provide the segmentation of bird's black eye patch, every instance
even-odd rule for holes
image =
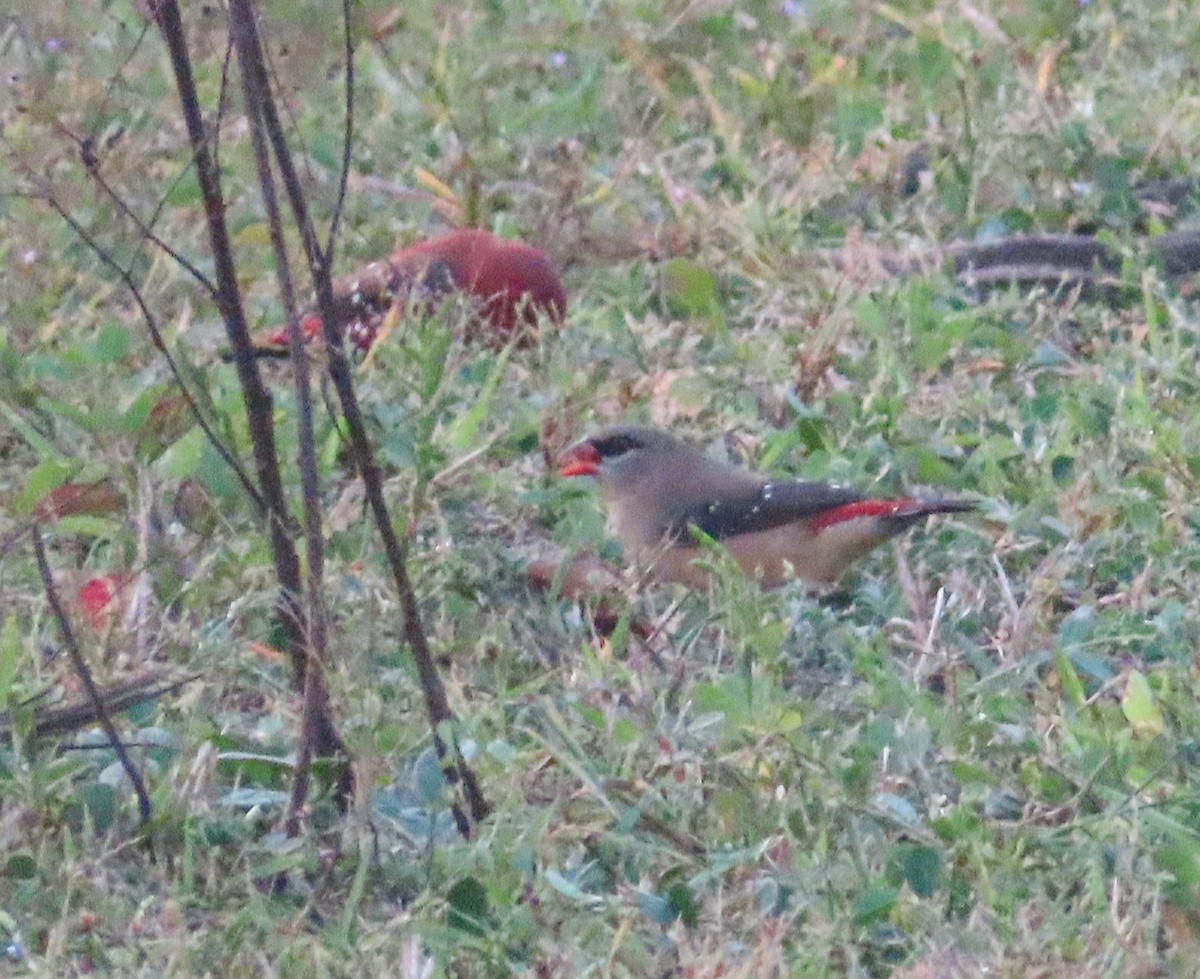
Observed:
[[[615,458],[641,447],[642,443],[638,438],[627,433],[621,433],[608,436],[591,439],[592,444],[598,453],[604,458]]]

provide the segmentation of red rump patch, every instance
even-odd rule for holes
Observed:
[[[924,505],[922,501],[910,498],[899,499],[874,499],[857,501],[832,508],[810,519],[808,523],[813,532],[818,532],[834,525],[863,517],[889,517],[912,516],[921,513]]]

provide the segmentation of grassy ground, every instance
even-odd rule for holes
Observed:
[[[0,534],[7,535],[55,483],[108,478],[122,493],[118,510],[59,521],[50,556],[66,592],[93,576],[136,569],[153,584],[138,621],[80,624],[93,669],[112,680],[154,664],[203,678],[121,719],[148,770],[161,844],[156,866],[131,841],[137,815],[108,753],[25,737],[27,709],[0,755],[0,935],[9,945],[4,974],[162,976],[1033,976],[1114,977],[1194,974],[1200,897],[1197,652],[1200,635],[1200,447],[1196,301],[1131,258],[1115,296],[1099,301],[1066,290],[980,294],[940,273],[893,279],[812,255],[862,239],[897,251],[1032,230],[1097,230],[1116,246],[1193,217],[1195,192],[1172,209],[1139,207],[1134,190],[1145,181],[1190,175],[1200,131],[1200,11],[1194,3],[953,3],[612,4],[496,3],[356,6],[357,137],[341,254],[345,268],[443,226],[443,213],[543,243],[563,268],[573,307],[561,334],[506,356],[453,341],[453,314],[409,326],[357,374],[395,502],[420,501],[410,527],[423,609],[464,737],[495,813],[472,842],[455,838],[381,555],[329,418],[319,422],[328,519],[334,699],[361,776],[359,806],[343,820],[320,798],[301,842],[277,834],[298,712],[273,646],[270,559],[249,507],[197,428],[148,422],[167,377],[121,284],[30,191],[50,192],[136,276],[227,439],[246,447],[240,400],[213,307],[179,266],[147,245],[86,174],[75,137],[88,137],[104,178],[160,235],[207,270],[198,200],[161,44],[126,2],[51,5],[0,24],[4,173],[0,177]],[[593,492],[555,478],[538,447],[616,419],[650,419],[763,468],[885,491],[927,484],[980,497],[980,516],[942,520],[867,559],[835,600],[792,588],[765,595],[729,574],[706,596],[654,587],[632,599],[627,613],[662,627],[654,639],[594,635],[587,610],[530,592],[524,562],[585,547],[611,552]],[[305,144],[315,209],[333,205],[341,135],[340,45],[329,5],[269,4],[265,26],[285,101]],[[71,677],[26,540],[2,554],[0,694],[12,706]],[[278,322],[265,230],[234,97],[220,144],[247,301],[263,328]],[[217,7],[186,10],[210,112],[221,92],[224,21]],[[276,410],[291,468],[295,441],[291,399],[279,374]]]

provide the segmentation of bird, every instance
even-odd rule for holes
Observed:
[[[334,282],[335,314],[349,342],[359,350],[367,350],[375,343],[384,320],[395,306],[410,302],[429,311],[448,294],[460,291],[478,303],[471,335],[493,344],[504,344],[518,327],[533,328],[542,316],[555,326],[560,326],[567,312],[567,296],[554,266],[542,250],[524,242],[501,238],[483,229],[460,229],[401,248],[392,254]],[[277,329],[255,344],[259,356],[287,356],[287,329]],[[309,341],[322,333],[320,314],[311,310],[301,316],[301,330]],[[534,337],[534,330],[526,329],[524,336]]]
[[[834,585],[848,566],[880,544],[934,514],[967,512],[977,508],[973,501],[953,498],[869,498],[854,489],[800,480],[780,480],[712,458],[667,432],[648,427],[630,425],[608,428],[571,446],[558,459],[559,474],[564,477],[590,476],[597,479],[614,534],[621,542],[627,558],[654,579],[704,589],[711,579],[708,571],[696,562],[707,555],[700,545],[705,536],[721,543],[744,572],[769,589],[796,578],[816,586]]]

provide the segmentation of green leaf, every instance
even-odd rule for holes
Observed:
[[[103,325],[98,332],[93,345],[93,357],[96,362],[102,364],[113,364],[121,361],[128,357],[132,346],[132,340],[129,330],[118,323],[108,322]]]
[[[1064,696],[1071,705],[1077,709],[1083,706],[1086,699],[1085,690],[1068,656],[1060,649],[1055,649],[1053,656],[1056,671],[1062,686]]]
[[[81,786],[76,793],[76,803],[71,821],[77,827],[82,827],[85,812],[96,835],[105,834],[112,826],[115,820],[117,811],[117,792],[111,785],[100,782],[93,782]]]
[[[671,925],[677,916],[667,900],[660,895],[656,894],[639,893],[638,898],[639,907],[654,923],[660,926]]]
[[[1183,906],[1190,906],[1194,904],[1200,891],[1200,852],[1192,840],[1172,840],[1154,851],[1153,858],[1155,864],[1172,875],[1175,879],[1167,884],[1167,893],[1176,904]]]
[[[61,518],[56,524],[56,530],[63,534],[78,534],[91,537],[111,539],[120,534],[123,525],[118,521],[109,518],[80,514]]]
[[[154,464],[155,469],[161,476],[174,480],[181,480],[196,475],[207,439],[203,431],[196,427],[175,441],[165,449]]]
[[[451,446],[460,450],[474,449],[479,443],[479,429],[491,413],[493,400],[506,369],[512,346],[506,346],[493,365],[475,401],[466,412],[456,418],[450,429],[448,441]]]
[[[789,623],[782,620],[769,621],[750,632],[745,642],[756,659],[767,659],[777,657],[789,631]]]
[[[32,880],[37,878],[37,863],[35,857],[27,853],[17,853],[10,856],[6,862],[3,873],[5,877],[20,880]]]
[[[694,927],[698,924],[699,916],[699,905],[689,887],[681,881],[677,881],[668,888],[666,892],[667,902],[673,914],[681,920],[689,927]]]
[[[435,750],[431,746],[421,753],[414,766],[414,776],[418,793],[425,804],[431,806],[438,806],[442,804],[446,788],[446,780],[440,766]]]
[[[28,472],[23,490],[13,503],[14,513],[29,514],[36,503],[52,490],[68,481],[79,467],[56,457],[50,457],[44,459]]]
[[[956,470],[929,448],[922,447],[896,452],[903,461],[906,469],[912,473],[919,483],[934,485],[952,485],[957,481]]]
[[[942,81],[953,72],[956,62],[954,56],[941,41],[935,38],[922,38],[918,42],[911,61],[912,76],[924,87],[932,91],[940,90]]]
[[[242,783],[257,787],[274,786],[281,784],[286,776],[290,775],[294,767],[294,759],[289,756],[285,757],[245,751],[223,751],[218,754],[219,770],[237,779]]]
[[[725,327],[725,321],[720,305],[715,279],[711,272],[694,262],[681,258],[673,258],[664,263],[662,271],[663,293],[669,312],[673,315],[688,318],[707,318],[714,326]]]
[[[220,797],[220,801],[224,805],[234,809],[279,808],[285,807],[290,797],[286,791],[243,787],[230,790]]]
[[[1033,368],[1062,366],[1070,362],[1070,356],[1058,346],[1049,341],[1043,341],[1037,346],[1027,362],[1027,366]]]
[[[895,887],[879,886],[866,891],[855,900],[853,912],[855,922],[863,926],[886,916],[895,904],[898,898],[898,891]]]
[[[838,144],[847,148],[850,154],[857,155],[862,149],[867,135],[883,125],[883,104],[881,98],[874,94],[862,93],[842,96],[838,101],[832,125],[834,137]]]
[[[58,457],[59,453],[55,446],[31,425],[27,423],[21,414],[5,402],[0,401],[0,411],[16,431],[43,461],[50,461]]]
[[[1129,675],[1121,705],[1124,714],[1135,737],[1143,738],[1158,736],[1164,733],[1165,727],[1162,714],[1155,702],[1152,691],[1145,677],[1140,671],[1134,670]]]
[[[851,312],[854,319],[865,327],[867,332],[879,336],[885,335],[888,330],[890,316],[876,300],[869,297],[865,297],[855,300],[851,305]]]
[[[903,876],[917,897],[927,898],[932,896],[940,886],[941,866],[941,854],[936,848],[925,846],[908,847],[902,861]]]
[[[612,655],[619,659],[623,659],[627,653],[632,623],[632,613],[626,609],[619,617],[616,625],[608,638],[609,645]]]
[[[439,328],[434,320],[424,336],[426,342],[419,347],[422,372],[422,382],[420,388],[422,400],[427,403],[433,400],[441,383],[450,360],[449,354],[454,341],[453,331],[448,328]]]
[[[5,622],[3,634],[0,638],[0,710],[5,711],[9,709],[9,698],[16,671],[16,665],[20,647],[20,636],[15,615],[10,615]]]
[[[559,893],[572,900],[590,906],[598,905],[603,902],[598,896],[588,893],[559,872],[553,869],[547,869],[544,873],[545,880]]]
[[[228,500],[239,497],[242,492],[241,485],[228,463],[223,459],[198,426],[174,444],[178,445],[195,435],[201,437],[200,456],[195,471],[195,475],[205,489],[215,496]]]
[[[190,207],[202,205],[202,194],[198,179],[193,168],[189,168],[173,181],[165,197],[165,203],[175,207]]]
[[[458,881],[446,895],[449,906],[448,923],[453,927],[477,936],[482,936],[486,933],[489,906],[486,889],[475,877],[467,877]]]

